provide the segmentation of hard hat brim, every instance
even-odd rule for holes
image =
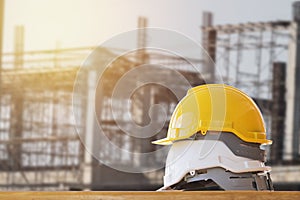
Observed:
[[[165,138],[158,140],[150,142],[153,144],[162,145],[170,145],[174,142],[168,138]]]
[[[172,145],[174,140],[172,140],[168,138],[165,138],[161,139],[154,141],[150,142],[153,144],[160,145]],[[262,145],[270,145],[272,144],[272,140],[262,139],[255,141],[256,142],[246,140],[245,138],[244,141],[252,143],[258,143]]]

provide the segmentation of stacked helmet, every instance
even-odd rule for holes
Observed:
[[[269,173],[272,168],[265,166],[265,150],[261,149],[261,145],[267,145],[273,143],[269,140],[267,140],[264,122],[260,111],[252,99],[236,88],[221,84],[208,84],[191,88],[185,97],[179,102],[172,115],[169,126],[167,137],[153,142],[154,144],[167,145],[172,145],[169,151],[166,163],[163,189],[198,190],[214,189],[231,190],[273,190],[272,184]]]

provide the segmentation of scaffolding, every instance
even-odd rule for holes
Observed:
[[[213,53],[215,51],[217,56],[216,61],[218,72],[222,75],[224,82],[235,86],[245,91],[253,97],[261,99],[272,99],[272,85],[273,63],[279,60],[283,60],[287,61],[287,54],[288,46],[291,36],[289,28],[291,23],[290,21],[275,21],[271,22],[247,23],[234,25],[234,24],[211,26],[203,26],[202,31],[209,36],[214,38],[215,43],[207,41],[210,43],[203,45],[212,48]]]
[[[265,22],[221,25],[213,26],[203,26],[202,30],[208,38],[208,43],[204,42],[204,46],[216,55],[216,67],[215,74],[221,75],[224,83],[235,86],[250,95],[256,102],[262,111],[265,119],[268,136],[267,137],[273,139],[277,148],[272,148],[271,163],[280,163],[284,162],[283,153],[287,155],[286,148],[279,139],[287,139],[286,143],[291,144],[291,139],[284,134],[285,128],[279,124],[282,120],[278,121],[279,117],[273,110],[279,110],[284,119],[285,113],[285,91],[280,88],[280,92],[277,85],[284,84],[283,89],[286,84],[282,83],[282,77],[286,70],[285,66],[279,70],[275,67],[277,62],[282,62],[287,63],[289,56],[289,44],[295,42],[291,35],[293,22],[289,21],[275,21],[273,22]],[[284,98],[279,102],[277,98],[280,96]]]
[[[112,173],[118,172],[112,171],[95,159],[91,164],[87,162],[86,154],[74,127],[86,131],[87,95],[86,91],[80,94],[83,100],[74,102],[76,109],[81,110],[82,116],[81,120],[75,122],[73,118],[72,105],[73,86],[78,71],[83,58],[97,47],[84,47],[80,48],[10,53],[4,54],[3,61],[1,91],[0,147],[1,153],[0,164],[1,168],[0,177],[0,186],[2,190],[12,190],[16,189],[29,190],[66,190],[90,188],[95,189],[115,189],[120,181],[115,180],[109,185],[110,174],[105,173],[105,169]],[[127,148],[133,152],[150,151],[153,146],[150,142],[153,138],[141,142],[137,139],[127,137],[115,124],[111,109],[112,94],[113,88],[122,75],[140,63],[139,52],[121,57],[109,67],[104,76],[101,91],[101,104],[97,106],[99,119],[105,129],[106,133],[112,141],[117,142],[121,146],[129,142]],[[158,86],[152,85],[140,89],[134,96],[132,102],[134,113],[140,113],[136,120],[141,124],[145,123],[145,117],[149,107],[154,103],[163,103],[166,107],[169,118],[178,100],[173,97],[171,92]],[[146,56],[151,62],[163,64],[170,67],[160,73],[162,77],[167,77],[172,67],[180,69],[182,74],[194,85],[202,84],[203,80],[199,74],[184,70],[190,66],[184,59],[173,56],[148,51]],[[161,185],[162,171],[142,175],[126,174],[127,180],[131,180],[135,184],[128,188],[145,189],[150,184],[152,190]],[[99,151],[112,162],[118,162],[123,165],[134,160],[138,162],[147,162],[130,158],[126,159],[120,155],[112,156],[113,152],[105,151],[105,144],[101,144]],[[85,75],[79,80],[82,87],[88,88],[88,70]],[[114,49],[101,49],[101,56],[113,56]],[[120,108],[118,112],[123,113],[122,108],[129,99],[119,99]],[[22,67],[15,67],[14,59],[15,55],[23,63]],[[144,102],[148,97],[154,101]],[[161,158],[156,159],[160,162],[164,162]],[[162,132],[166,131],[167,124]],[[88,166],[90,171],[86,173]],[[139,184],[142,179],[143,185]]]
[[[22,55],[17,55],[18,59],[23,58],[22,62],[24,63],[22,67],[14,68],[15,63],[12,58],[16,54],[3,54],[3,61],[1,89],[1,93],[0,146],[1,151],[0,166],[1,181],[0,186],[2,190],[23,189],[40,190],[45,188],[52,189],[71,187],[78,187],[77,185],[82,183],[83,175],[81,171],[81,164],[83,160],[83,149],[79,139],[74,130],[74,121],[72,118],[72,96],[73,84],[79,65],[69,66],[68,63],[71,54],[76,60],[80,59],[76,54],[91,50],[87,49],[54,51],[35,51],[22,53]],[[64,67],[54,66],[58,55],[63,57],[59,62],[66,62]]]

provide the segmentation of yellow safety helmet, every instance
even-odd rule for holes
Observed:
[[[199,132],[204,135],[205,135],[207,131],[216,131],[229,132],[233,133],[244,141],[253,143],[270,144],[273,142],[266,139],[266,131],[262,115],[259,109],[252,99],[244,93],[233,87],[221,84],[208,84],[195,87],[190,89],[185,97],[179,102],[172,115],[169,126],[167,137],[153,142],[154,144],[169,145],[174,141],[190,138],[190,137]]]

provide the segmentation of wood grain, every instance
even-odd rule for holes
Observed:
[[[155,199],[156,200],[191,200],[189,199],[196,200],[249,200],[247,199],[256,200],[296,200],[300,199],[300,192],[272,192],[238,191],[207,191],[185,192],[181,191],[147,192],[121,192],[117,191],[113,192],[92,192],[87,192],[0,192],[0,199],[3,200],[65,200],[151,200]]]

